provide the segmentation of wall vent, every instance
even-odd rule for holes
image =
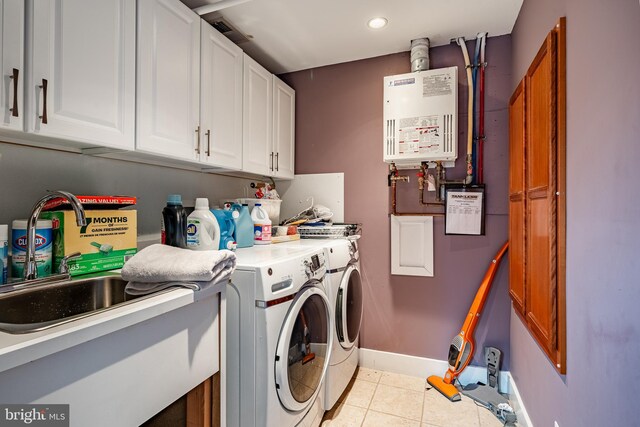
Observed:
[[[250,41],[250,39],[240,31],[224,17],[220,15],[215,15],[211,17],[206,17],[205,20],[210,23],[213,27],[225,36],[234,43],[238,45],[245,43]]]

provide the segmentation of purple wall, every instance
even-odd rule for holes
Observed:
[[[486,117],[485,181],[488,189],[488,214],[486,218],[486,237],[443,236],[443,218],[435,218],[435,278],[421,278],[390,275],[390,197],[387,182],[388,169],[382,158],[382,114],[383,76],[410,72],[408,52],[302,71],[282,76],[296,91],[296,173],[345,172],[345,221],[363,223],[362,255],[363,277],[366,288],[365,310],[361,344],[366,348],[446,360],[450,340],[458,332],[489,262],[507,237],[508,133],[507,101],[510,95],[511,43],[509,36],[489,38],[487,46]],[[477,346],[494,345],[505,352],[504,368],[509,369],[509,337],[510,305],[507,289],[507,264],[506,260],[495,280],[476,334]],[[448,174],[451,179],[464,176],[464,156],[466,144],[466,122],[467,84],[460,47],[452,45],[431,49],[431,68],[457,65],[459,69],[459,166]],[[416,171],[406,171],[412,175],[411,182],[399,184],[399,211],[418,211]],[[475,353],[478,364],[482,350]]]
[[[640,407],[636,402],[640,392],[640,374],[637,366],[640,359],[640,260],[640,203],[638,199],[637,163],[640,158],[640,85],[638,81],[640,66],[640,6],[638,0],[525,0],[512,35],[513,51],[512,90],[525,72],[547,33],[564,14],[567,20],[567,375],[560,377],[515,314],[511,315],[511,371],[533,423],[537,426],[552,426],[556,419],[561,427],[578,426],[639,425]]]

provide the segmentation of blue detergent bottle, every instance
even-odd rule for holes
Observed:
[[[254,225],[248,208],[248,204],[238,205],[240,204],[234,204],[231,209],[239,213],[238,218],[234,218],[236,226],[235,232],[236,236],[237,247],[240,248],[252,247],[254,244]]]

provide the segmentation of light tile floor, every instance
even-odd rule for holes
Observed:
[[[427,385],[426,379],[362,368],[358,368],[351,382],[335,407],[324,415],[321,426],[326,427],[439,427],[499,427],[503,425],[492,413],[464,396],[460,402],[451,402],[436,390]]]

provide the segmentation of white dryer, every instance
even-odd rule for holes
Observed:
[[[237,250],[237,267],[227,288],[227,392],[226,401],[228,426],[261,427],[319,426],[323,414],[324,382],[331,352],[333,323],[330,303],[325,291],[326,260],[324,251],[318,248],[270,245]]]
[[[327,272],[326,287],[332,307],[334,318],[333,338],[334,344],[331,352],[329,369],[326,376],[325,389],[324,409],[329,410],[334,406],[345,389],[353,375],[358,364],[359,350],[359,336],[363,312],[363,291],[360,273],[360,263],[356,237],[342,239],[326,240],[325,251],[327,258]]]

